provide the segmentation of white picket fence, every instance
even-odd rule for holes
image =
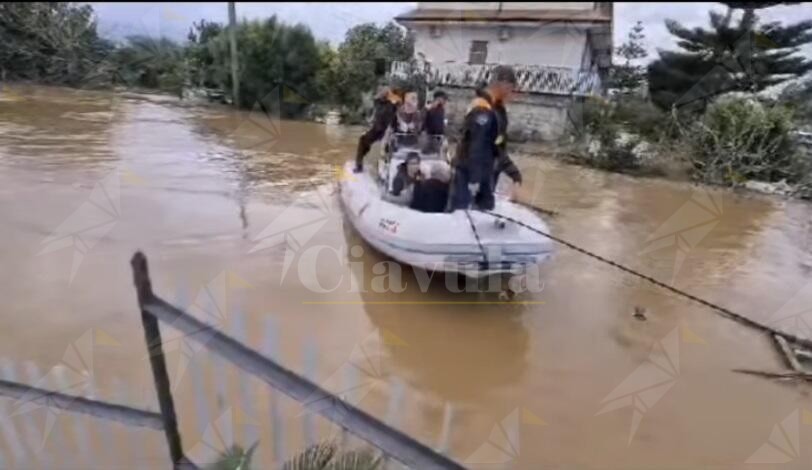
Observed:
[[[161,415],[153,411],[154,419],[140,425],[122,423],[112,416],[105,419],[86,414],[87,410],[74,399],[62,403],[74,411],[55,406],[54,398],[40,399],[44,394],[29,391],[21,397],[0,396],[0,468],[53,468],[78,469],[130,467],[137,462],[141,465],[167,464],[165,445],[161,433],[155,431],[161,427]],[[0,379],[9,383],[15,383],[64,394],[81,391],[83,397],[104,404],[98,397],[98,388],[92,380],[82,384],[73,383],[67,379],[66,369],[58,365],[45,374],[33,361],[16,362],[4,357],[0,362]],[[106,393],[114,404],[139,403],[139,398],[132,388],[125,387],[123,381],[113,379],[113,389]],[[156,408],[153,403],[146,408]]]
[[[199,467],[214,462],[223,451],[236,444],[246,448],[258,441],[252,468],[280,468],[282,463],[316,442],[334,442],[342,449],[363,448],[376,450],[338,426],[313,413],[306,412],[299,404],[211,352],[202,351],[194,355],[174,392],[186,456]],[[0,468],[71,468],[80,469],[105,468],[171,468],[162,433],[152,429],[127,425],[102,418],[53,408],[19,399],[0,396]],[[32,361],[15,362],[0,359],[0,379],[69,394],[73,387],[57,374],[45,373]],[[122,379],[112,379],[113,387],[100,397],[94,392],[98,388],[92,381],[82,386],[85,397],[149,410],[159,415],[157,400],[141,396]],[[397,428],[409,394],[403,382],[394,377],[390,383],[377,384],[376,389],[388,394],[383,421]],[[447,404],[442,411],[444,417],[434,448],[440,451],[448,451],[455,409]],[[315,344],[304,342],[302,351],[303,375],[316,381],[319,352]],[[368,385],[357,368],[346,367],[338,390],[351,393]],[[264,336],[263,355],[279,359],[277,326],[269,317]],[[234,314],[228,333],[234,338],[248,340],[244,315]],[[407,468],[387,458],[386,469]]]
[[[442,424],[431,447],[399,430],[400,413],[408,406],[405,386],[398,378],[374,377],[376,394],[387,402],[378,419],[358,407],[366,394],[356,394],[368,387],[370,377],[349,358],[331,377],[337,379],[329,386],[319,379],[319,345],[303,339],[299,361],[281,357],[279,327],[272,316],[266,318],[260,343],[251,345],[246,315],[238,310],[231,313],[222,331],[152,295],[144,255],[135,276],[141,310],[165,325],[161,339],[166,344],[169,329],[183,334],[174,340],[190,340],[179,348],[186,368],[175,368],[168,382],[157,379],[146,388],[133,387],[132,380],[112,379],[102,394],[96,377],[58,365],[44,373],[33,361],[0,360],[0,468],[172,468],[172,461],[166,449],[180,448],[184,468],[209,465],[236,443],[245,449],[258,442],[252,468],[279,468],[287,460],[316,442],[334,442],[342,449],[368,448],[384,459],[386,469],[405,468],[400,462],[414,462],[413,468],[450,469],[464,468],[445,455],[449,448],[454,408],[444,404]],[[167,414],[160,397],[164,391],[176,412]],[[177,428],[182,444],[166,430]],[[298,362],[298,368],[281,367],[282,362]],[[175,414],[177,426],[168,418]]]

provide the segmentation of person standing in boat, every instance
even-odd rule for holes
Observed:
[[[423,124],[422,128],[426,135],[426,141],[423,147],[423,153],[435,153],[440,151],[441,137],[445,135],[446,123],[445,106],[448,100],[447,94],[441,90],[434,91],[432,102],[427,105],[424,114]]]
[[[444,135],[446,123],[445,108],[448,98],[447,94],[441,90],[438,90],[434,92],[432,101],[426,108],[423,126],[423,130],[429,135]]]
[[[512,180],[513,184],[510,197],[514,200],[517,196],[518,190],[522,183],[522,176],[520,171],[510,157],[507,151],[507,144],[508,122],[507,112],[503,101],[499,101],[493,103],[493,109],[497,117],[499,130],[496,144],[498,152],[494,167],[493,188],[497,188],[498,179],[500,174],[504,173]]]
[[[398,108],[403,101],[402,91],[396,88],[385,87],[378,95],[375,100],[375,112],[371,128],[359,138],[356,155],[355,173],[363,171],[363,159],[369,151],[373,143],[383,138],[387,130],[395,125]]]
[[[493,188],[497,187],[498,180],[501,173],[505,173],[513,182],[513,186],[510,195],[512,200],[516,198],[518,190],[522,183],[522,176],[520,171],[510,157],[507,151],[507,143],[508,121],[506,108],[502,102],[493,103],[493,109],[496,114],[499,126],[499,135],[497,138],[497,146],[499,153],[495,163],[493,183]],[[481,85],[475,91],[476,96],[485,99],[489,98],[486,92],[486,85]]]
[[[418,144],[418,138],[423,128],[423,114],[419,108],[418,95],[416,91],[410,90],[405,90],[403,97],[403,104],[397,109],[393,126],[392,131],[400,135],[397,141],[398,144],[409,147],[416,147]]]
[[[416,91],[408,90],[404,94],[403,104],[397,109],[396,118],[395,131],[399,133],[418,134],[421,132],[423,124],[422,119],[423,114],[419,110],[418,95]]]
[[[457,147],[457,154],[454,162],[455,170],[453,193],[451,204],[452,210],[469,208],[473,202],[479,209],[492,210],[495,204],[494,194],[495,176],[504,171],[509,175],[516,175],[518,171],[505,152],[507,115],[504,105],[510,98],[516,84],[516,78],[513,69],[508,66],[497,66],[492,70],[490,83],[483,89],[477,90],[477,96],[473,101],[465,118],[461,140]]]

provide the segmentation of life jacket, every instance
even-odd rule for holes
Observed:
[[[467,113],[469,113],[476,108],[483,108],[487,110],[492,110],[493,108],[491,104],[488,100],[483,97],[476,97],[469,106]]]
[[[497,119],[499,134],[496,140],[495,144],[503,149],[506,141],[507,125],[507,116],[504,108],[501,104],[496,106],[491,103],[491,98],[484,89],[480,88],[475,91],[477,97],[481,99],[487,103],[487,109],[493,109],[495,115]],[[469,108],[469,110],[473,108]]]
[[[386,99],[388,101],[396,106],[400,104],[402,100],[401,97],[394,93],[391,90],[387,92]]]

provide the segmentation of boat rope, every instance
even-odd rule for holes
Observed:
[[[478,232],[471,216],[469,210],[465,210],[465,213],[468,220],[471,228],[474,235],[481,254],[483,258],[483,263],[487,264],[488,260],[487,257],[486,252],[481,242]]]
[[[704,306],[727,318],[731,319],[739,323],[766,333],[783,337],[789,341],[807,348],[812,349],[812,341],[773,328],[692,294],[630,268],[585,249],[511,217],[490,211],[477,210],[493,217],[511,222],[550,239],[575,251],[602,262],[666,290]]]

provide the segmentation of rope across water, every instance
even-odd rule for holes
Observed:
[[[709,308],[727,318],[763,332],[781,336],[794,343],[812,349],[812,341],[784,332],[780,331],[723,307],[689,293],[630,268],[573,244],[513,218],[495,212],[478,210],[478,211],[496,218],[511,222],[552,240],[573,250],[639,278],[647,281],[659,287]]]
[[[465,213],[468,220],[471,228],[474,235],[481,254],[483,258],[483,263],[487,263],[488,260],[486,252],[483,246],[474,222],[470,214],[470,210],[465,210]]]

